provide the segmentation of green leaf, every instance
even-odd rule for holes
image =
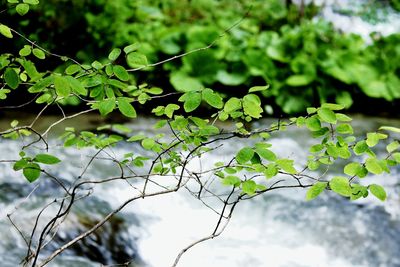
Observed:
[[[151,87],[153,88],[146,89],[146,92],[150,94],[157,95],[159,95],[163,93],[163,89],[162,89],[158,87]]]
[[[4,73],[4,77],[5,81],[8,85],[10,88],[15,89],[18,87],[20,82],[19,77],[15,70],[11,68],[7,68],[5,72]]]
[[[296,174],[297,172],[297,170],[293,167],[294,162],[293,160],[285,159],[278,159],[277,161],[276,159],[276,164],[284,171],[290,174]]]
[[[328,123],[335,124],[336,124],[337,121],[335,113],[330,109],[326,108],[319,108],[317,112],[321,120]]]
[[[379,165],[379,160],[375,158],[368,158],[365,163],[365,166],[367,170],[371,173],[376,174],[380,174],[384,171],[383,170],[380,164]]]
[[[306,119],[306,124],[307,128],[311,131],[317,131],[321,130],[321,123],[317,116],[313,115],[315,116],[310,117]]]
[[[316,170],[320,167],[320,163],[317,161],[309,161],[307,165],[308,169],[312,171]]]
[[[386,139],[388,136],[384,134],[378,133],[367,133],[367,137],[366,144],[370,147],[372,147],[378,144],[380,139]]]
[[[139,68],[148,65],[147,57],[144,55],[137,52],[132,52],[127,55],[127,59],[126,59],[129,66],[133,68]]]
[[[275,152],[274,154],[271,150],[264,148],[259,147],[255,149],[255,152],[261,157],[269,161],[275,161],[277,157],[276,158]]]
[[[167,120],[160,120],[152,127],[155,129],[159,129],[164,127],[168,122]]]
[[[114,110],[115,108],[116,100],[113,98],[108,98],[110,99],[106,99],[99,102],[99,110],[101,115],[104,116],[108,114]]]
[[[312,134],[313,137],[316,138],[324,136],[328,134],[329,133],[329,129],[327,127],[323,127],[317,131],[313,131]]]
[[[400,128],[389,126],[382,126],[378,129],[380,130],[384,130],[393,132],[398,133],[400,133]]]
[[[233,174],[237,173],[237,172],[236,168],[231,167],[227,167],[223,170],[228,174]]]
[[[28,14],[29,9],[29,5],[25,3],[21,3],[17,5],[16,8],[17,13],[22,16],[26,14],[27,12]]]
[[[229,175],[227,176],[222,179],[222,183],[225,185],[230,185],[236,187],[240,185],[241,181],[237,176]]]
[[[38,58],[43,60],[44,58],[45,60],[45,52],[43,50],[36,48],[35,47],[32,51],[34,56],[36,56]]]
[[[15,162],[15,164],[13,166],[13,170],[16,171],[20,170],[24,168],[28,165],[28,162],[24,159],[23,158]]]
[[[344,106],[339,104],[327,103],[323,103],[321,106],[322,108],[326,108],[332,110],[340,110],[344,109]]]
[[[132,52],[137,50],[140,46],[140,44],[138,43],[134,43],[130,45],[129,45],[125,47],[124,47],[123,51],[127,54],[131,53]]]
[[[13,120],[10,124],[11,127],[14,128],[19,124],[19,121],[17,120]]]
[[[336,159],[339,155],[339,148],[333,144],[329,144],[327,147],[327,151],[328,155]]]
[[[216,135],[220,133],[219,127],[218,129],[216,126],[211,125],[207,125],[203,127],[199,130],[199,134],[203,136]]]
[[[305,117],[301,116],[293,119],[295,120],[297,126],[300,127],[304,126],[306,124],[306,120]]]
[[[348,116],[344,114],[340,113],[336,113],[336,117],[338,121],[341,121],[346,122],[353,121],[351,120],[353,119]]]
[[[109,79],[108,78],[107,83],[110,85],[116,88],[117,88],[121,89],[125,91],[128,87],[128,85],[118,80],[114,79]]]
[[[235,111],[239,109],[241,109],[241,100],[235,97],[232,97],[225,103],[224,110],[226,113],[230,113]]]
[[[383,187],[379,185],[375,184],[371,184],[370,186],[369,184],[369,191],[376,197],[382,201],[385,201],[387,196],[387,195]]]
[[[167,117],[172,118],[174,111],[179,110],[180,107],[178,105],[174,104],[168,104],[165,108],[164,113]]]
[[[130,104],[128,99],[123,97],[119,97],[121,98],[118,98],[118,109],[119,109],[121,113],[127,117],[132,118],[136,118],[137,116],[136,109],[135,111],[134,107]]]
[[[249,195],[253,195],[257,189],[257,184],[252,180],[247,180],[242,183],[242,191],[247,194]]]
[[[139,103],[141,104],[145,104],[147,101],[151,99],[151,98],[148,94],[144,93],[141,93],[138,97],[138,99],[137,97]]]
[[[357,184],[353,184],[352,187],[352,194],[350,198],[351,200],[355,200],[361,198],[359,197],[364,197],[364,198],[368,196],[368,191],[367,187]]]
[[[307,109],[306,107],[307,114],[311,115],[312,114],[316,113],[317,111],[317,109],[313,107],[308,107]]]
[[[267,165],[265,170],[264,171],[264,176],[267,178],[265,179],[270,179],[278,174],[278,170],[279,171],[276,165],[274,164],[276,163],[271,163]]]
[[[86,96],[88,92],[88,90],[84,87],[80,81],[75,78],[71,76],[65,76],[65,78],[69,83],[70,87],[75,94]]]
[[[400,163],[400,153],[398,152],[394,153],[393,152],[392,156],[394,160],[398,163]]]
[[[0,33],[4,36],[8,38],[13,38],[13,36],[9,27],[3,24],[0,24]]]
[[[316,153],[322,151],[325,147],[325,146],[321,144],[317,144],[312,146],[311,146],[309,150],[311,153]]]
[[[369,148],[365,141],[364,140],[362,141],[357,142],[357,143],[353,149],[355,154],[358,155],[360,155],[368,151],[369,149]]]
[[[7,89],[1,89],[0,92],[0,99],[3,100],[7,98],[7,94],[11,92],[11,90]]]
[[[40,163],[52,165],[50,164],[56,164],[62,161],[56,157],[52,155],[46,154],[37,154],[34,158],[33,160]]]
[[[24,3],[31,5],[38,5],[39,4],[39,0],[23,0]]]
[[[184,104],[184,110],[187,112],[191,112],[198,108],[200,106],[202,98],[200,93],[192,91],[192,92],[185,93],[186,97]]]
[[[49,76],[39,81],[34,85],[28,89],[28,92],[32,93],[36,93],[44,91],[46,88],[52,84],[53,84],[53,76]]]
[[[202,91],[202,98],[211,106],[215,108],[219,109],[223,107],[223,102],[221,97],[212,90],[208,88],[207,88]]]
[[[254,154],[254,150],[248,147],[245,147],[238,151],[238,152],[235,157],[236,161],[240,164],[244,164],[251,160],[253,158]]]
[[[154,140],[150,138],[145,138],[147,139],[143,139],[141,143],[142,147],[147,150],[151,150],[155,145],[156,144]]]
[[[260,118],[263,111],[263,110],[260,105],[261,105],[261,102],[257,95],[251,94],[249,94],[243,97],[243,109],[245,113],[246,114],[254,118]]]
[[[311,186],[310,189],[307,191],[306,196],[306,200],[309,201],[316,198],[319,195],[326,189],[327,185],[327,183],[325,182],[318,182]]]
[[[145,135],[139,134],[141,135],[136,135],[131,137],[126,141],[130,142],[133,142],[145,139],[146,137]]]
[[[393,142],[388,145],[387,144],[386,150],[390,153],[391,153],[396,150],[400,147],[400,143],[397,141],[395,141]]]
[[[114,48],[110,53],[108,56],[108,59],[112,61],[114,61],[119,57],[121,53],[121,49],[117,48]]]
[[[66,68],[65,73],[69,75],[75,74],[76,73],[82,70],[82,68],[77,64],[74,64],[70,65]]]
[[[129,79],[129,74],[125,68],[123,66],[119,65],[115,65],[114,67],[113,65],[113,71],[116,77],[121,80],[124,81],[128,81]]]
[[[268,85],[264,86],[255,86],[250,88],[248,92],[250,93],[253,92],[263,91],[267,90],[270,86],[271,85]]]
[[[32,51],[31,47],[28,45],[24,45],[24,47],[19,51],[19,55],[21,56],[25,56],[23,57],[30,55]]]
[[[32,61],[26,60],[22,60],[18,62],[24,67],[25,71],[31,79],[33,82],[37,82],[43,75],[44,74],[41,74],[37,71],[35,66]]]
[[[40,167],[38,164],[34,163],[28,163],[23,169],[23,174],[25,177],[29,182],[33,182],[39,178],[41,172]]]
[[[354,132],[352,126],[348,124],[340,124],[342,125],[338,125],[336,129],[337,133],[342,134],[353,134]]]
[[[332,190],[340,195],[347,197],[350,197],[352,194],[352,189],[349,184],[349,180],[348,179],[344,177],[336,176],[337,177],[333,177],[329,183],[329,185]]]
[[[355,162],[354,162],[347,164],[344,168],[344,173],[350,176],[354,176],[359,174],[359,172],[363,170],[363,166],[359,163]]]
[[[70,85],[68,81],[65,77],[57,75],[53,75],[54,79],[54,84],[56,92],[58,96],[65,97],[69,96],[69,95],[71,91]]]

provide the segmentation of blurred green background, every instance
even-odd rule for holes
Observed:
[[[350,111],[377,114],[387,113],[391,116],[400,115],[396,108],[400,101],[400,31],[386,36],[372,32],[368,41],[358,35],[340,32],[321,15],[324,5],[315,4],[311,1],[266,0],[151,0],[112,0],[43,0],[25,16],[21,17],[12,8],[1,13],[1,22],[19,31],[45,48],[55,53],[72,57],[89,64],[96,60],[103,62],[113,48],[136,43],[140,44],[139,51],[147,56],[150,64],[208,45],[218,39],[213,47],[169,62],[160,66],[135,73],[135,82],[139,84],[145,82],[151,85],[160,87],[167,91],[182,91],[208,87],[227,95],[244,95],[250,86],[270,84],[271,88],[263,93],[266,111],[272,115],[301,113],[309,106],[315,106],[325,102],[335,102],[345,105]],[[361,12],[343,8],[337,12],[345,16],[357,16],[371,25],[385,20],[386,14],[376,10],[390,10],[392,15],[400,16],[400,0],[374,1],[361,1]],[[18,53],[25,43],[21,40],[3,40],[0,47],[1,53],[7,52]],[[66,65],[55,58],[49,58],[44,61],[38,61],[38,68],[65,69]],[[239,24],[221,37],[224,32],[240,20]],[[3,0],[2,7],[8,6]],[[118,64],[126,65],[125,61]]]

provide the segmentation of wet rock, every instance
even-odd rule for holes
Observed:
[[[28,186],[22,184],[9,182],[2,182],[4,183],[0,183],[0,203],[8,204],[11,203],[15,202],[16,199],[22,198],[27,196],[33,188],[33,187],[28,185]]]
[[[123,217],[117,214],[96,231],[73,246],[63,253],[69,256],[75,255],[106,265],[129,263],[127,266],[138,266],[143,263],[138,254],[137,245],[137,241],[140,235],[129,232],[129,227],[133,224],[138,226],[138,221],[134,215],[124,216]],[[77,206],[73,209],[73,213],[65,223],[68,229],[62,228],[56,237],[51,247],[54,249],[71,240],[80,234],[86,231],[94,226],[112,210],[108,203],[92,196],[82,201],[77,202]]]

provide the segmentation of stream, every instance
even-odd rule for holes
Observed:
[[[315,19],[321,18],[333,23],[334,27],[339,30],[346,33],[354,33],[361,36],[367,43],[371,43],[372,41],[370,34],[375,33],[385,36],[395,33],[399,33],[400,25],[400,13],[395,10],[389,5],[389,1],[371,0],[303,0],[305,4],[313,3],[321,8],[319,16]],[[294,0],[293,2],[299,5],[302,0]]]
[[[371,179],[385,186],[389,198],[383,203],[373,197],[352,202],[331,193],[325,193],[312,202],[305,202],[305,190],[287,189],[269,193],[239,204],[229,225],[220,237],[197,245],[184,254],[178,266],[197,267],[240,267],[244,266],[261,267],[400,267],[400,184],[399,168],[388,174],[362,179],[367,184]],[[218,216],[185,190],[172,194],[137,200],[129,205],[93,236],[89,237],[58,257],[47,266],[54,267],[70,266],[85,267],[118,264],[132,260],[131,266],[141,266],[156,267],[171,266],[179,251],[194,241],[210,234],[215,226]],[[12,213],[12,218],[27,235],[32,227],[34,218],[41,208],[61,193],[60,188],[44,177],[29,185],[20,173],[14,172],[8,164],[0,164],[0,257],[2,267],[16,267],[26,253],[26,246],[7,218],[7,214]],[[68,220],[64,222],[44,254],[73,238],[131,196],[134,190],[125,183],[113,183],[112,186],[98,185],[90,197],[77,202]],[[300,163],[304,163],[308,152],[303,149],[313,141],[305,130],[296,128],[271,138],[272,148],[279,156],[291,158]],[[63,161],[60,166],[52,168],[52,172],[67,182],[77,176],[92,150],[61,149],[58,145],[60,141],[52,140],[51,151]],[[241,141],[229,140],[224,146],[208,155],[202,161],[202,167],[211,166],[217,161],[228,159],[251,140]],[[400,126],[400,121],[374,118],[358,117],[354,122],[357,135],[362,135],[365,131],[377,129],[381,125]],[[1,159],[16,158],[21,141],[0,140]],[[154,121],[150,119],[142,119],[126,125],[138,133],[151,134]],[[93,165],[88,175],[105,177],[117,173],[115,167],[103,163]],[[133,150],[143,152],[138,145],[127,144],[115,147],[112,153],[123,154]],[[43,218],[49,218],[56,210],[51,207],[43,213]],[[270,120],[262,120],[257,126],[269,124]],[[89,125],[83,120],[82,125]],[[33,189],[33,194],[27,198]]]

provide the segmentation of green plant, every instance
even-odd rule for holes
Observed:
[[[245,11],[249,11],[238,26],[227,33],[208,49],[167,63],[160,68],[141,73],[140,79],[154,86],[163,87],[165,91],[184,91],[186,86],[201,88],[208,87],[228,96],[242,96],[246,93],[239,87],[244,84],[249,88],[263,82],[271,85],[271,89],[262,95],[262,102],[271,106],[276,113],[299,114],[309,105],[319,105],[326,102],[336,102],[351,109],[354,97],[375,98],[392,101],[400,98],[398,72],[399,53],[396,48],[398,34],[386,37],[376,37],[372,45],[367,46],[359,36],[339,33],[330,24],[320,20],[310,20],[318,13],[318,8],[312,5],[305,6],[305,11],[294,5],[287,5],[282,0],[266,1],[254,1],[250,4],[245,1],[217,1],[209,0],[185,1],[133,1],[121,0],[116,1],[86,0],[68,4],[48,1],[41,7],[30,8],[36,13],[30,20],[37,18],[39,27],[35,27],[26,22],[18,24],[12,11],[7,21],[15,28],[33,33],[28,37],[35,40],[44,39],[43,33],[49,41],[43,48],[59,51],[64,54],[89,64],[95,60],[102,62],[106,60],[95,55],[103,55],[114,47],[123,47],[135,42],[140,43],[137,51],[147,56],[149,62],[159,62],[166,58],[198,48],[207,46],[225,29],[234,24]],[[61,36],[70,34],[71,43],[66,43]],[[51,68],[59,65],[48,61]],[[60,14],[60,10],[69,10]],[[79,48],[79,43],[86,44]],[[80,104],[76,101],[70,103]]]
[[[188,246],[177,256],[174,267],[187,249],[198,243],[220,235],[229,221],[237,204],[245,200],[282,188],[307,188],[306,199],[311,200],[327,190],[352,200],[373,195],[382,201],[386,199],[386,191],[378,184],[361,185],[358,181],[368,175],[379,175],[400,163],[400,143],[396,140],[387,141],[385,156],[377,155],[374,151],[378,144],[389,139],[389,133],[400,134],[400,128],[384,126],[358,140],[354,135],[350,117],[341,113],[345,106],[338,104],[324,103],[319,107],[308,107],[305,115],[277,122],[259,129],[250,129],[247,123],[264,118],[264,112],[261,97],[275,92],[267,85],[253,86],[243,92],[241,96],[228,96],[209,88],[204,88],[202,83],[185,77],[183,70],[171,74],[171,81],[180,86],[175,99],[168,99],[171,94],[160,88],[136,82],[141,69],[147,71],[159,64],[148,64],[146,56],[140,52],[138,43],[111,50],[106,60],[83,64],[71,58],[51,53],[29,39],[22,36],[28,44],[21,47],[18,54],[0,54],[1,102],[6,103],[8,97],[16,92],[31,96],[30,104],[40,107],[37,117],[29,123],[21,125],[17,120],[11,120],[9,128],[0,131],[1,138],[28,139],[22,147],[18,158],[1,161],[19,172],[31,183],[39,179],[52,179],[62,188],[58,212],[42,227],[34,228],[27,243],[26,265],[44,266],[77,242],[90,235],[131,202],[158,195],[173,193],[187,189],[200,199],[210,195],[221,201],[220,214],[214,231],[208,236]],[[130,119],[140,116],[137,112],[138,107],[150,104],[161,97],[169,100],[153,108],[152,112],[157,118],[156,129],[167,128],[170,135],[160,133],[153,136],[133,133],[131,128],[118,124],[102,125],[96,130],[79,130],[69,127],[56,137],[64,147],[93,148],[97,151],[85,166],[82,174],[77,174],[71,186],[67,186],[61,178],[53,174],[47,166],[61,164],[61,160],[52,154],[48,138],[54,127],[64,121],[88,113],[97,113],[104,117],[120,114]],[[87,192],[86,185],[109,184],[120,180],[135,184],[134,195],[123,202],[94,226],[44,257],[39,258],[48,237],[57,232],[57,225],[67,217],[79,197],[85,199]],[[295,46],[314,35],[314,27],[304,23],[302,30],[298,32],[288,27],[282,30],[289,41],[281,40],[277,34],[265,33],[273,36],[265,39],[275,41],[265,44],[268,55],[281,64],[288,63],[295,74],[287,78],[286,84],[293,87],[304,86],[318,79],[313,68],[304,68],[306,56],[320,56],[315,49],[313,40],[302,45],[308,53],[299,54],[297,59],[290,62],[282,52],[290,43]],[[309,149],[309,155],[305,166],[276,154],[269,139],[290,127],[307,127],[316,142]],[[228,161],[216,162],[213,167],[197,171],[190,168],[190,163],[220,148],[220,143],[230,139],[249,139],[253,139],[253,144],[244,146]],[[93,178],[84,176],[94,161],[111,161],[120,169],[118,175]],[[183,64],[194,64],[197,58],[213,65],[218,49],[212,49],[208,39],[203,42],[205,52],[199,57],[200,53],[181,54]],[[62,112],[62,116],[43,131],[37,130],[37,122],[44,112],[52,107],[58,107]],[[131,151],[123,155],[113,155],[111,148],[122,143],[125,147],[134,142],[139,143],[145,152]],[[38,70],[37,63],[45,61],[49,57],[58,58],[62,65],[55,70]],[[83,109],[66,115],[61,104],[78,100],[86,104]],[[0,24],[1,38],[13,39],[21,34],[4,24]],[[21,3],[15,0],[9,0],[20,13],[39,1],[25,0]],[[327,171],[331,165],[339,163],[342,159],[346,162],[342,175],[333,175]],[[204,185],[212,178],[217,178],[224,189],[222,194]],[[201,117],[194,114],[201,106],[211,110],[211,116]],[[219,127],[218,121],[234,121],[233,130]],[[199,70],[190,69],[211,79],[207,68]],[[204,29],[200,26],[191,30],[188,34],[202,33]],[[332,73],[341,77],[337,70],[324,66]],[[257,55],[259,47],[253,46],[250,51]],[[15,226],[23,239],[24,230]],[[112,134],[101,133],[105,129],[113,130]],[[232,81],[232,77],[228,75],[225,80]],[[387,49],[394,49],[389,42]],[[156,189],[149,189],[151,183]],[[135,167],[142,171],[136,173]]]

